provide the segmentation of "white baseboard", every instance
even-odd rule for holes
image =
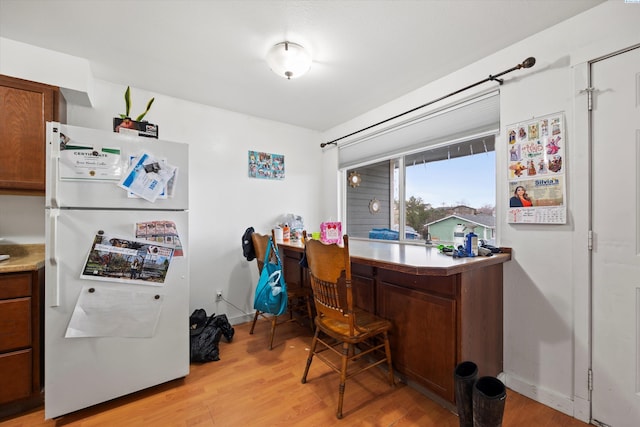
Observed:
[[[591,419],[591,408],[590,401],[579,397],[575,397],[574,404],[574,418],[575,418],[586,423],[590,423]]]
[[[229,317],[228,319],[231,325],[236,325],[244,323],[251,321],[253,321],[254,314],[241,314],[233,317]]]
[[[583,420],[574,415],[575,411],[575,402],[570,398],[526,382],[525,380],[510,374],[504,373],[504,382],[507,387],[523,395],[572,417],[573,417]]]

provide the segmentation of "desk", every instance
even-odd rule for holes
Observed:
[[[403,378],[450,408],[455,403],[453,370],[460,361],[471,360],[478,365],[479,375],[497,376],[503,369],[503,264],[511,259],[510,253],[496,254],[490,257],[454,258],[440,253],[436,248],[388,242],[375,242],[350,239],[349,243],[352,266],[352,280],[356,305],[391,321],[393,325],[390,336],[394,367]],[[293,242],[288,244],[278,243],[282,254],[285,281],[308,286],[308,276],[298,263],[302,256],[303,249],[300,243]]]

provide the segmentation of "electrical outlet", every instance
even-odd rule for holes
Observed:
[[[216,300],[218,301],[222,300],[222,290],[217,290],[216,295]]]

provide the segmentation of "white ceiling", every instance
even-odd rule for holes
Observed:
[[[596,5],[604,0],[312,0],[308,1],[262,0],[0,0],[0,36],[88,59],[96,78],[230,110],[322,131],[344,122]],[[285,40],[301,44],[311,51],[314,61],[308,74],[298,79],[287,80],[272,74],[263,58],[272,45]],[[517,64],[496,64],[498,72]]]

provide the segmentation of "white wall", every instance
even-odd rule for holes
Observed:
[[[1,244],[17,243],[20,244],[27,244],[44,243],[45,223],[44,206],[44,197],[30,196],[18,196],[0,195],[0,238],[4,239]]]
[[[584,96],[578,89],[584,88],[585,61],[640,43],[640,5],[610,1],[471,65],[433,83],[326,132],[322,138],[328,141],[417,106],[514,66],[529,56],[537,58],[537,64],[529,70],[519,70],[505,76],[505,84],[501,86],[501,134],[496,142],[497,160],[497,221],[499,245],[513,248],[513,259],[504,265],[504,365],[505,381],[509,387],[532,398],[585,421],[589,419],[587,372],[589,365],[589,277],[587,272],[590,259],[587,248],[588,214],[588,165],[585,123]],[[565,111],[567,135],[567,186],[568,220],[566,225],[515,225],[506,223],[505,213],[508,207],[507,149],[504,135],[507,125],[560,111]],[[335,148],[325,149],[325,171],[335,165]],[[336,174],[325,177],[329,188],[337,183]],[[326,205],[335,204],[335,195],[327,193]],[[496,84],[488,83],[477,88],[478,92]],[[430,108],[437,109],[443,102]]]
[[[67,102],[90,106],[92,97],[93,85],[93,80],[88,60],[0,37],[0,50],[1,54],[0,69],[0,74],[11,76],[23,79],[45,83],[59,87]]]
[[[301,128],[201,105],[131,87],[133,114],[140,114],[151,97],[156,99],[146,119],[159,125],[159,138],[189,143],[190,160],[190,229],[191,309],[204,308],[210,313],[227,314],[232,322],[244,321],[243,314],[252,312],[253,296],[258,277],[255,261],[247,262],[241,251],[241,237],[247,227],[252,226],[258,231],[267,232],[284,213],[300,214],[310,228],[318,228],[320,220],[321,200],[316,195],[322,193],[320,138],[317,132]],[[18,243],[44,243],[44,197],[0,196],[0,237]],[[112,118],[124,112],[123,94],[127,87],[95,79],[93,83],[92,107],[68,104],[67,124],[112,131]],[[285,155],[286,179],[279,181],[248,178],[247,163],[249,149]],[[232,303],[215,303],[215,291],[223,290],[223,297]],[[40,81],[50,83],[44,74]]]

